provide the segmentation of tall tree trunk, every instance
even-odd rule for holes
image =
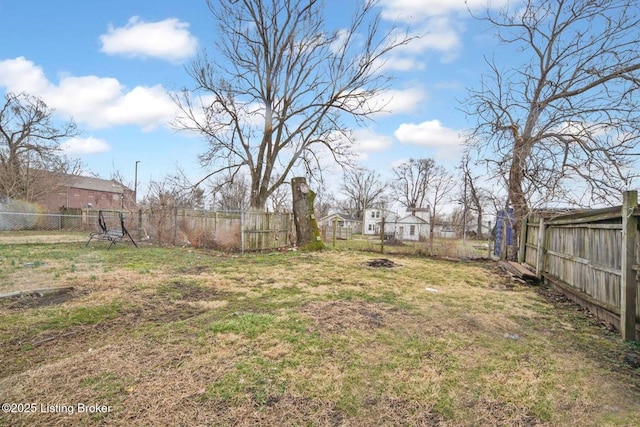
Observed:
[[[319,229],[314,212],[314,206],[315,194],[309,187],[304,177],[297,177],[292,179],[291,183],[292,187],[293,211],[297,237],[297,246],[302,250],[309,250],[311,251],[320,250],[324,248]]]
[[[530,152],[530,147],[522,137],[516,136],[514,144],[513,157],[510,169],[508,188],[508,195],[510,203],[514,210],[514,223],[510,224],[512,229],[515,248],[519,247],[518,239],[520,235],[520,230],[522,221],[528,213],[528,203],[523,190],[523,183],[526,160]],[[517,249],[508,257],[511,259],[517,259]]]

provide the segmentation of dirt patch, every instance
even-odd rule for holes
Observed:
[[[469,401],[465,402],[465,406],[472,408],[477,415],[476,421],[478,425],[500,425],[535,426],[543,424],[538,418],[534,416],[524,407],[520,407],[516,404],[510,404],[485,398],[481,398],[476,401]]]
[[[204,273],[209,270],[209,266],[198,265],[196,266],[187,267],[180,269],[181,273],[189,275],[200,275]]]
[[[400,419],[404,425],[421,426],[437,426],[442,425],[443,419],[439,414],[434,413],[430,406],[420,402],[401,399],[384,396],[365,399],[365,404],[369,413],[367,417],[371,422],[371,425],[396,425]]]
[[[75,289],[67,290],[69,289],[58,292],[43,293],[37,292],[29,292],[21,295],[0,300],[0,307],[13,311],[34,308],[57,305],[89,293],[85,290],[83,291]]]
[[[396,263],[388,259],[384,258],[380,258],[378,259],[373,259],[366,262],[365,263],[366,266],[376,268],[392,268],[401,266],[400,264],[396,264]]]
[[[85,235],[67,234],[60,233],[56,234],[28,234],[6,235],[0,235],[0,244],[38,244],[61,243],[78,243],[87,241],[89,233]]]
[[[228,293],[212,287],[202,285],[198,283],[186,280],[177,279],[163,286],[158,294],[164,297],[168,296],[174,300],[187,301],[196,301],[219,300],[228,297]]]
[[[309,303],[302,307],[301,312],[307,315],[314,320],[317,329],[322,333],[339,333],[348,330],[368,330],[381,327],[386,323],[390,314],[399,312],[399,309],[392,307],[360,301],[332,301],[330,302],[317,302]]]
[[[207,310],[205,308],[183,303],[175,303],[175,304],[159,306],[154,304],[146,304],[126,314],[125,318],[134,322],[157,322],[166,323],[178,321],[183,321],[201,314]]]

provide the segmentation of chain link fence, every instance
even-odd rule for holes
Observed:
[[[165,208],[123,212],[125,227],[136,241],[162,245],[186,246],[235,252],[271,250],[290,246],[296,241],[292,213],[272,213],[256,211],[217,211]],[[87,209],[71,209],[59,214],[8,211],[0,211],[0,244],[4,237],[11,236],[11,243],[16,242],[16,236],[21,236],[24,243],[38,242],[37,233],[58,234],[85,232],[87,233],[99,231],[99,211]],[[121,229],[119,211],[112,210],[101,210],[107,229]]]

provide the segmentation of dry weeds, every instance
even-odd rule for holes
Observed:
[[[0,414],[0,425],[217,425],[227,426],[283,425],[358,426],[383,425],[441,426],[545,425],[636,425],[640,423],[640,373],[623,362],[629,349],[612,334],[570,304],[556,304],[536,289],[508,282],[487,263],[451,262],[409,257],[392,258],[401,268],[366,268],[370,254],[330,251],[319,254],[287,254],[226,257],[205,252],[170,249],[78,250],[71,245],[66,262],[63,248],[31,247],[28,255],[46,263],[47,268],[22,269],[17,260],[25,255],[0,248],[0,275],[15,284],[33,283],[75,287],[68,297],[48,300],[18,299],[1,301],[0,402],[37,403],[36,414]],[[40,405],[73,405],[80,403],[111,406],[109,413],[41,413]]]

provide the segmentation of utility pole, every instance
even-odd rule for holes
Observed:
[[[138,178],[137,180],[138,172],[138,163],[142,162],[140,161],[136,161],[135,164],[134,186],[134,204],[138,205],[137,204],[137,190]]]

